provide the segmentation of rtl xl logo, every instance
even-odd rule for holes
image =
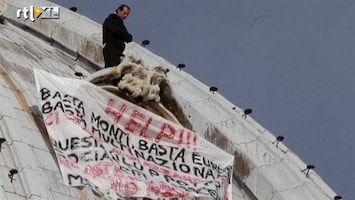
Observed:
[[[29,6],[29,8],[27,7],[22,8],[24,9],[18,9],[16,13],[17,18],[21,18],[21,13],[23,16],[25,20],[30,19],[31,21],[35,21],[35,19],[59,19],[59,7],[49,6],[41,6],[37,7],[33,6]]]

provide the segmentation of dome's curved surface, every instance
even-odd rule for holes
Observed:
[[[5,1],[1,1],[0,6],[5,7],[0,26],[0,138],[1,145],[0,170],[0,199],[101,199],[87,188],[70,188],[64,184],[52,151],[44,125],[36,107],[38,103],[33,72],[34,67],[60,76],[76,78],[75,72],[81,72],[85,78],[103,67],[101,36],[101,26],[85,17],[61,7],[60,19],[31,21],[16,17],[16,11],[32,4],[50,4],[46,1],[38,0],[25,1],[17,0],[9,0],[6,5]],[[150,66],[163,65],[169,69],[168,77],[175,97],[189,117],[195,131],[220,148],[235,156],[234,167],[233,200],[271,200],[334,199],[335,193],[312,169],[306,169],[307,165],[302,161],[288,148],[276,140],[275,136],[255,121],[249,116],[243,116],[244,110],[231,103],[218,93],[210,93],[210,88],[162,58],[135,43],[129,43],[124,54],[137,56]]]

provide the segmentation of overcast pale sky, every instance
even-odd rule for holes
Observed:
[[[281,135],[285,137],[284,143],[306,163],[316,165],[315,170],[333,190],[345,199],[355,199],[355,147],[354,143],[355,135],[355,87],[355,0],[187,0],[130,0],[126,1],[108,0],[88,0],[84,1],[72,0],[51,0],[68,8],[72,6],[78,7],[78,12],[101,24],[109,13],[113,13],[119,4],[125,3],[131,6],[132,11],[125,23],[135,42],[139,43],[146,38],[152,43],[146,48],[176,65],[182,63],[186,64],[186,71],[207,85],[218,87],[220,93],[240,108],[253,108],[252,117],[275,136]]]

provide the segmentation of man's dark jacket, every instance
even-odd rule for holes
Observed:
[[[127,43],[132,41],[132,36],[127,30],[124,24],[122,19],[115,13],[108,15],[103,24],[103,44],[110,45],[112,45],[116,47],[122,52],[124,51],[125,47],[125,42],[128,42]]]

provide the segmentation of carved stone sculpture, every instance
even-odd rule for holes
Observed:
[[[98,71],[87,78],[87,80],[116,95],[144,108],[173,122],[181,125],[188,129],[193,130],[192,125],[187,118],[183,110],[174,97],[167,75],[169,71],[161,66],[157,66],[152,68],[145,67],[143,61],[132,56],[129,56],[124,59],[120,65],[112,68],[108,68]]]

